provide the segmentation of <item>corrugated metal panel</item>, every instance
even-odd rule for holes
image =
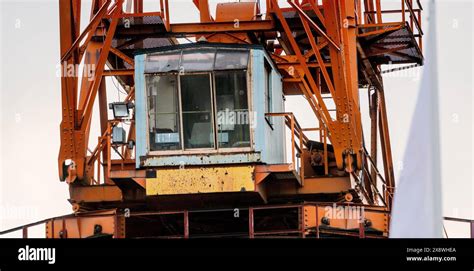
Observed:
[[[145,55],[136,55],[135,58],[135,112],[136,134],[136,168],[140,168],[140,157],[146,155],[147,151],[147,105],[146,101],[145,80],[144,67]]]
[[[266,100],[265,85],[265,68],[264,63],[266,56],[262,50],[252,50],[252,85],[253,91],[252,95],[253,99],[253,109],[257,116],[257,122],[255,126],[255,136],[256,150],[262,151],[262,162],[269,164],[278,164],[285,163],[286,156],[285,153],[285,124],[283,118],[277,117],[273,117],[271,127],[265,119]],[[272,66],[272,94],[273,112],[284,112],[282,85],[281,77],[269,59],[268,61]]]
[[[266,163],[265,146],[265,136],[264,129],[261,129],[266,126],[264,117],[265,111],[264,86],[264,77],[263,52],[260,50],[251,50],[251,65],[250,88],[252,91],[251,95],[252,97],[252,102],[251,107],[253,112],[251,112],[257,116],[253,119],[257,122],[252,124],[254,136],[254,140],[255,150],[262,152],[262,160]]]
[[[267,125],[265,126],[266,130],[265,130],[267,141],[267,150],[269,158],[268,163],[275,164],[285,163],[286,157],[285,133],[286,129],[286,125],[283,117],[273,117],[272,121],[273,125],[273,130]],[[276,67],[272,65],[272,106],[273,112],[285,112],[284,106],[282,85],[282,81],[281,77],[277,71]],[[268,60],[269,63],[272,63],[271,60]]]

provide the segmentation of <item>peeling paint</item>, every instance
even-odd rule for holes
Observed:
[[[231,167],[212,167],[190,168],[184,170],[176,169],[163,169],[157,170],[156,178],[150,178],[146,179],[146,192],[147,196],[158,195],[195,194],[200,193],[233,192],[238,192],[253,191],[255,187],[254,180],[254,166],[233,166]]]
[[[221,154],[207,155],[203,156],[202,154],[189,155],[165,156],[156,156],[146,157],[142,158],[142,165],[146,167],[167,166],[179,166],[180,164],[189,165],[215,165],[224,164],[247,163],[257,163],[261,162],[261,157],[260,153],[256,152],[250,153],[243,153]]]

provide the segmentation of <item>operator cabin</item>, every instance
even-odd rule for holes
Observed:
[[[252,165],[263,164],[282,164],[286,162],[285,145],[285,124],[283,118],[266,116],[270,112],[284,112],[284,106],[281,76],[262,46],[249,45],[197,43],[193,44],[171,46],[142,52],[135,56],[136,106],[136,168],[155,170],[156,189],[152,189],[154,179],[147,179],[147,195],[154,195],[211,192],[233,192],[254,190]],[[198,178],[202,187],[192,189],[188,186],[194,178]],[[175,188],[180,181],[184,184],[179,188]]]

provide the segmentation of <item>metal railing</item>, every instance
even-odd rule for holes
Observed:
[[[227,236],[236,236],[252,238],[279,237],[287,237],[306,238],[304,237],[320,238],[320,233],[363,238],[386,238],[383,236],[377,236],[369,233],[362,219],[359,223],[359,226],[356,231],[342,231],[327,229],[321,221],[322,218],[318,214],[317,208],[324,208],[338,206],[366,208],[371,207],[361,204],[348,203],[312,202],[304,202],[306,203],[259,206],[253,206],[238,208],[239,212],[248,212],[248,221],[248,228],[243,227],[244,231],[224,233]],[[96,219],[111,218],[114,222],[114,228],[110,235],[114,238],[122,238],[127,237],[124,232],[120,232],[127,219],[135,217],[157,217],[176,216],[176,221],[180,221],[179,225],[183,227],[179,229],[179,234],[172,233],[172,235],[144,236],[150,238],[161,238],[168,239],[205,237],[197,233],[191,236],[190,231],[190,214],[210,213],[221,212],[235,212],[236,209],[216,209],[194,210],[159,211],[132,212],[127,215],[115,209],[109,210],[93,211],[54,217],[31,223],[0,232],[0,236],[22,231],[22,238],[28,238],[28,229],[35,226],[50,224],[51,229],[45,238],[81,238],[72,236],[81,236],[76,225],[69,229],[68,226],[77,224],[66,222],[72,219],[82,220],[90,219],[88,226],[92,226],[96,224]],[[297,218],[295,227],[291,226],[277,230],[268,228],[255,227],[256,215],[258,219],[260,212],[284,210],[290,210],[293,209],[297,211]],[[304,208],[314,208],[314,221],[309,221]],[[386,214],[386,210],[372,209],[365,209],[364,213],[377,213]],[[218,233],[214,237],[218,237],[222,234]],[[87,238],[93,236],[83,236],[82,238]],[[212,238],[214,235],[205,235]],[[308,221],[312,226],[307,225]],[[340,218],[343,219],[352,219],[350,218]]]
[[[469,223],[470,227],[470,238],[473,239],[474,239],[474,220],[469,219],[465,219],[449,217],[444,217],[445,222],[446,221],[450,221],[460,223]],[[449,237],[447,233],[445,229],[446,238],[450,238]]]
[[[168,0],[160,0],[160,10],[165,27],[167,31],[170,31],[170,20],[169,9],[169,5]]]
[[[308,138],[304,134],[300,125],[296,119],[293,113],[282,112],[284,113],[266,113],[265,116],[268,117],[283,117],[286,125],[290,129],[291,137],[291,162],[294,168],[299,174],[301,181],[305,180],[304,179],[304,163],[302,163],[302,151],[308,140]]]
[[[411,31],[418,40],[418,44],[422,49],[422,38],[423,34],[422,25],[422,18],[421,13],[423,9],[421,4],[419,0],[414,1],[412,0],[401,0],[401,5],[400,9],[383,9],[382,5],[381,0],[375,0],[376,4],[375,7],[370,7],[363,12],[363,23],[362,20],[362,0],[357,0],[357,8],[359,20],[359,24],[372,25],[378,25],[390,23],[397,23],[401,22],[408,25]],[[392,15],[394,14],[398,14],[402,17],[398,17],[395,21],[388,21],[384,15]]]
[[[106,183],[111,183],[110,178],[111,167],[113,162],[112,155],[112,149],[119,157],[119,159],[115,159],[123,169],[125,162],[131,158],[133,151],[123,144],[119,146],[113,146],[112,141],[112,128],[115,126],[125,121],[118,119],[116,120],[109,120],[107,123],[107,127],[102,135],[98,137],[98,142],[94,150],[90,151],[90,155],[87,162],[87,166],[92,169],[96,168],[97,172],[95,174],[91,174],[90,185],[98,185]],[[128,95],[124,98],[124,102],[129,102],[134,98],[135,92],[134,88],[132,88]],[[127,142],[131,141],[134,135],[129,130]],[[130,118],[130,124],[134,126],[134,120]],[[101,171],[105,171],[102,177]]]
[[[334,206],[335,203],[326,203],[322,202],[316,203],[307,202],[300,204],[270,205],[268,206],[257,206],[245,208],[239,208],[240,211],[248,211],[248,237],[252,238],[272,236],[293,235],[302,238],[307,237],[309,228],[305,226],[306,222],[304,207],[319,207]],[[160,238],[190,238],[190,233],[189,229],[190,227],[189,214],[194,213],[210,212],[235,211],[235,209],[217,209],[213,210],[191,210],[141,212],[131,213],[127,216],[110,209],[111,213],[104,214],[99,211],[93,211],[85,213],[72,214],[54,217],[27,224],[0,232],[0,236],[17,232],[21,232],[23,238],[28,238],[28,232],[29,228],[49,223],[54,227],[55,221],[59,221],[61,231],[67,233],[67,224],[63,222],[68,219],[79,219],[113,217],[121,217],[162,216],[177,215],[182,217],[182,222],[183,230],[181,235],[165,235]],[[255,213],[261,211],[291,209],[296,209],[298,214],[298,227],[279,230],[267,230],[263,229],[259,230],[255,230]],[[470,225],[470,238],[474,239],[474,220],[449,217],[445,217],[443,220],[461,223],[466,223]],[[321,227],[320,217],[316,211],[313,231],[316,238],[320,238]],[[350,234],[355,237],[363,238],[367,237],[364,225],[361,222],[359,232]],[[338,203],[337,206],[349,206],[370,207],[365,205],[349,203]],[[389,213],[385,210],[379,210],[373,209],[366,212]],[[114,237],[120,237],[121,235],[115,229]],[[68,238],[66,234],[63,238]]]
[[[324,147],[323,150],[323,158],[325,170],[325,175],[329,175],[328,158],[328,141],[327,130],[324,128],[302,128],[293,113],[283,113],[266,113],[265,116],[268,117],[284,117],[285,123],[291,134],[291,162],[298,173],[301,181],[303,182],[305,177],[304,172],[303,149],[306,148],[307,144],[309,141],[308,137],[305,134],[305,132],[319,132],[320,138],[320,142],[322,142]]]

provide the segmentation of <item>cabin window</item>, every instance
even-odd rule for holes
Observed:
[[[174,75],[161,75],[159,76],[147,75],[146,80],[148,91],[148,106],[150,137],[150,148],[152,151],[161,150],[176,150],[181,149],[180,130],[180,125],[178,95],[177,77]]]
[[[245,69],[247,68],[249,55],[247,51],[240,51],[218,50],[215,59],[214,70],[232,70]]]
[[[145,72],[148,73],[163,72],[178,71],[179,69],[181,57],[181,51],[172,51],[168,52],[155,55],[151,55],[147,56],[147,59],[145,63]]]
[[[203,50],[180,50],[152,55],[148,55],[145,67],[148,100],[150,151],[170,151],[185,150],[246,148],[250,147],[250,119],[247,84],[247,70],[249,55],[248,50],[229,50],[211,48]]]
[[[202,49],[204,50],[197,51],[191,50],[193,51],[183,51],[180,70],[181,72],[204,71],[212,71],[214,63],[215,49]]]
[[[219,148],[246,147],[250,147],[250,117],[248,105],[248,100],[246,78],[246,73],[242,71],[234,71],[230,72],[216,72],[215,76],[217,115],[217,124],[218,136],[217,134]]]
[[[213,118],[211,94],[210,74],[198,74],[196,75],[186,75],[180,76],[182,109],[183,129],[184,147],[185,149],[206,148],[214,148],[214,139]]]

